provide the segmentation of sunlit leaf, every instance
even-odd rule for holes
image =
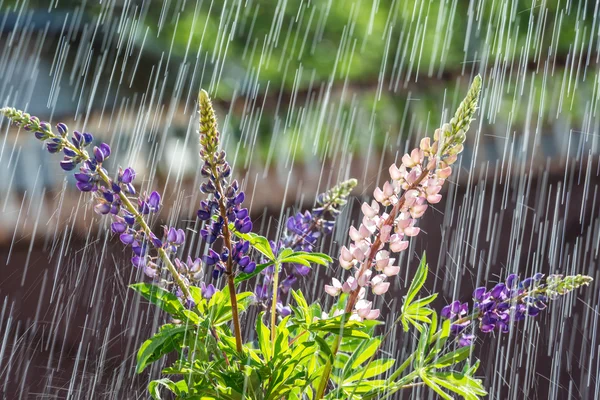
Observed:
[[[162,379],[154,380],[149,383],[148,388],[150,395],[156,400],[161,400],[160,393],[160,387],[166,388],[174,394],[178,396],[187,393],[188,389],[187,384],[185,380],[174,382],[166,377]]]
[[[171,315],[178,317],[182,316],[184,308],[180,301],[175,295],[164,289],[152,284],[141,282],[130,285],[130,287],[141,295],[150,302],[158,306]]]
[[[471,346],[466,346],[457,349],[449,353],[445,354],[434,362],[433,367],[437,368],[441,368],[448,367],[464,360],[470,356]]]
[[[167,324],[162,326],[161,330],[142,344],[137,354],[137,360],[136,373],[140,373],[150,364],[159,359],[163,356],[181,347],[185,332],[191,327],[171,324]]]
[[[370,364],[366,371],[360,370],[344,381],[349,382],[355,381],[359,379],[368,379],[384,373],[392,367],[396,360],[387,358],[385,359],[380,359],[376,360]]]
[[[274,261],[269,261],[269,262],[262,264],[260,264],[256,266],[254,271],[250,273],[240,273],[235,277],[234,281],[236,285],[238,285],[242,282],[250,279],[258,275],[265,269],[270,266],[274,264]]]

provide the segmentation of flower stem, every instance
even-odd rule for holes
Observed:
[[[273,347],[275,346],[276,332],[276,322],[277,308],[276,310],[277,302],[278,291],[279,279],[279,267],[280,265],[277,261],[274,265],[273,288],[273,292],[271,308],[271,339]],[[276,352],[273,350],[273,354]]]
[[[216,191],[220,194],[218,201],[220,214],[223,219],[223,235],[225,247],[228,249],[228,255],[226,267],[227,283],[230,296],[232,311],[232,317],[234,328],[234,334],[236,341],[236,349],[240,354],[242,351],[242,338],[235,284],[233,267],[232,254],[233,248],[231,238],[231,233],[229,229],[229,223],[224,202],[224,193],[218,178],[215,182]],[[215,167],[212,167],[214,176],[218,176],[217,172]]]

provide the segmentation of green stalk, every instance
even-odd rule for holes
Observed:
[[[200,154],[202,158],[210,167],[213,176],[218,177],[219,176],[215,162],[219,157],[219,135],[215,113],[209,96],[206,91],[201,90],[198,99],[198,110],[200,115],[199,124],[199,136],[201,149]],[[231,233],[224,200],[224,191],[220,183],[219,179],[215,179],[215,187],[220,196],[218,200],[220,216],[223,220],[223,233],[224,245],[228,250],[229,254],[226,265],[227,283],[231,301],[232,313],[232,317],[236,342],[236,350],[241,353],[242,351],[242,338],[235,284],[234,275],[232,253],[233,246]]]
[[[238,307],[235,284],[233,267],[232,254],[233,246],[231,240],[231,233],[229,229],[229,222],[227,216],[224,200],[224,193],[218,180],[215,179],[216,189],[221,195],[218,201],[221,216],[224,220],[223,229],[223,235],[225,247],[228,249],[228,257],[226,267],[227,283],[230,296],[232,311],[232,317],[234,328],[234,334],[236,341],[236,349],[240,354],[242,351],[242,338]],[[213,174],[217,175],[217,170],[213,167]]]
[[[276,309],[278,292],[279,276],[279,268],[280,264],[277,262],[275,262],[274,267],[273,288],[273,292],[271,310],[271,339],[273,347],[273,354],[275,354],[276,325],[276,315],[277,310]]]

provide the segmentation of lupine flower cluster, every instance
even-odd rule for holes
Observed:
[[[347,202],[347,198],[357,183],[356,179],[349,179],[341,183],[329,190],[317,196],[316,205],[311,212],[307,210],[303,213],[299,212],[293,216],[288,218],[286,226],[287,229],[281,241],[281,246],[297,251],[304,251],[309,252],[314,250],[315,245],[319,238],[331,234],[335,225],[335,221],[340,212],[340,210]]]
[[[372,302],[365,299],[366,292],[365,288],[370,287],[373,294],[382,295],[390,288],[387,279],[399,273],[399,267],[393,265],[395,258],[391,255],[408,249],[408,239],[419,234],[420,230],[416,225],[417,220],[422,216],[430,204],[437,204],[441,199],[440,189],[452,171],[451,165],[457,160],[457,156],[462,150],[467,131],[475,113],[481,87],[481,78],[477,75],[468,93],[451,121],[435,131],[433,144],[429,138],[422,139],[419,147],[404,155],[400,166],[393,164],[389,169],[391,180],[385,182],[382,188],[376,188],[373,193],[374,199],[371,205],[365,202],[361,208],[364,216],[359,228],[351,227],[349,233],[351,240],[349,247],[342,247],[339,258],[340,267],[349,270],[354,268],[354,273],[346,278],[343,283],[333,277],[332,285],[326,285],[325,289],[328,294],[335,296],[342,292],[351,294],[346,307],[346,312],[353,312],[355,319],[373,319],[379,316],[380,311],[372,308]]]
[[[103,165],[112,153],[109,144],[102,143],[93,148],[91,155],[85,149],[95,140],[91,134],[74,131],[70,138],[68,127],[63,123],[57,123],[56,128],[58,134],[53,133],[49,124],[13,108],[2,108],[0,112],[11,120],[16,125],[34,133],[35,137],[45,142],[47,150],[51,153],[64,152],[64,158],[59,164],[64,171],[72,171],[79,165],[79,171],[74,174],[77,188],[82,192],[92,192],[95,202],[94,209],[98,214],[110,215],[112,219],[111,228],[112,232],[119,235],[120,241],[127,246],[131,246],[133,253],[131,261],[134,266],[142,270],[149,278],[158,278],[160,270],[158,258],[162,258],[178,285],[177,293],[180,297],[189,295],[187,288],[192,282],[198,282],[201,277],[200,270],[197,262],[182,263],[179,259],[175,259],[176,270],[169,258],[185,241],[185,234],[183,230],[164,226],[163,239],[158,238],[150,229],[145,218],[160,211],[161,205],[161,196],[156,190],[149,194],[143,193],[137,197],[137,208],[133,205],[128,195],[135,195],[136,191],[133,184],[136,174],[132,168],[119,169],[117,180],[111,178]],[[159,255],[151,255],[150,247]],[[208,287],[207,294],[212,291]]]
[[[344,181],[327,191],[318,195],[316,200],[316,204],[312,211],[307,210],[303,213],[299,212],[287,219],[286,230],[278,246],[271,246],[278,249],[289,248],[295,251],[313,252],[319,240],[332,233],[337,217],[341,213],[341,208],[347,203],[347,199],[353,189],[357,184],[356,178]],[[296,281],[296,276],[305,276],[310,272],[310,268],[306,266],[298,264],[292,264],[291,267],[287,270],[288,274],[282,282],[283,287],[289,289],[293,282],[286,286],[286,281]]]
[[[473,309],[470,313],[468,303],[462,303],[457,300],[444,307],[441,312],[442,317],[451,321],[451,332],[458,337],[459,346],[470,346],[475,336],[467,332],[472,320],[479,320],[479,328],[484,334],[496,331],[505,333],[509,331],[512,323],[523,320],[528,316],[535,317],[546,308],[549,301],[555,299],[591,282],[592,278],[588,276],[578,275],[567,276],[557,275],[550,275],[543,281],[544,276],[540,272],[520,282],[516,274],[512,274],[507,277],[504,283],[499,283],[489,290],[484,287],[477,288],[473,293]]]
[[[214,245],[218,238],[223,238],[224,245],[217,251],[212,247],[204,258],[205,263],[209,266],[213,266],[213,278],[218,278],[222,273],[233,274],[233,263],[243,272],[250,273],[256,269],[256,263],[251,260],[248,254],[250,248],[249,243],[242,240],[234,241],[229,229],[229,224],[233,223],[236,230],[241,233],[249,233],[253,227],[247,209],[240,207],[246,197],[235,179],[229,184],[229,178],[231,174],[231,167],[227,161],[225,151],[219,149],[219,133],[217,129],[216,117],[210,100],[206,91],[201,91],[199,98],[200,106],[200,155],[204,163],[200,173],[208,180],[202,184],[200,190],[210,196],[207,200],[203,200],[197,213],[199,219],[206,222],[206,226],[200,232],[202,236],[209,244]]]
[[[343,206],[347,203],[347,199],[357,183],[356,179],[350,179],[340,183],[327,191],[318,195],[315,206],[311,211],[299,212],[287,219],[286,230],[278,242],[270,242],[274,254],[278,254],[282,249],[287,248],[296,251],[312,252],[320,240],[332,233],[337,217],[340,213]],[[282,264],[282,270],[286,275],[279,285],[280,294],[287,294],[299,278],[310,274],[310,267],[300,264]],[[271,285],[274,269],[270,267],[263,270],[264,277],[262,283],[257,285],[255,289],[255,300],[260,303],[265,303],[270,300],[269,289]],[[290,315],[291,309],[283,303],[283,295],[278,297],[277,309],[282,316]]]

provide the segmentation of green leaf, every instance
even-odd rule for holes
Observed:
[[[283,248],[279,253],[277,257],[277,259],[281,264],[281,260],[294,253],[294,252],[292,249],[288,248]]]
[[[431,380],[446,389],[458,394],[467,400],[478,400],[482,396],[488,395],[480,380],[464,374],[453,371],[449,372],[428,372],[427,375]]]
[[[432,343],[433,339],[433,337],[437,331],[438,327],[438,317],[437,313],[433,310],[431,317],[430,331],[429,338],[429,343]]]
[[[162,379],[154,380],[150,382],[148,386],[148,390],[153,399],[157,400],[161,400],[160,393],[160,388],[161,386],[168,389],[175,395],[180,396],[188,392],[187,384],[185,380],[174,382],[166,377]]]
[[[410,310],[415,309],[425,308],[425,307],[436,299],[438,295],[437,293],[434,293],[411,303],[409,307]]]
[[[334,360],[334,356],[328,343],[322,338],[319,335],[315,335],[315,340],[320,349],[327,357],[332,364],[333,364]]]
[[[300,264],[309,267],[311,266],[310,262],[303,257],[299,256],[290,255],[280,261],[281,264],[285,263],[289,263]]]
[[[311,324],[308,329],[313,332],[326,332],[340,335],[342,332],[345,338],[351,337],[363,339],[368,339],[372,336],[365,332],[365,330],[370,330],[370,325],[365,324],[372,321],[365,321],[365,323],[352,320],[348,320],[349,315],[340,315],[338,316],[319,320]]]
[[[429,331],[427,326],[421,332],[416,352],[415,359],[415,364],[419,369],[423,365],[425,358],[426,353],[429,342]]]
[[[271,354],[270,337],[270,331],[268,327],[264,324],[263,319],[265,313],[261,312],[257,318],[256,323],[256,330],[258,338],[259,347],[263,355],[265,360],[270,360],[272,356]]]
[[[228,322],[232,319],[233,315],[232,312],[231,299],[229,295],[229,289],[227,288],[214,294],[209,303],[209,311],[214,325],[218,326]],[[240,313],[246,310],[251,303],[253,294],[252,292],[243,292],[237,294],[236,297],[238,306],[238,310]],[[222,293],[221,297],[214,299],[217,293]]]
[[[202,292],[200,287],[194,286],[192,285],[188,287],[188,288],[192,297],[192,298],[196,304],[196,308],[198,312],[202,315],[206,314],[207,305],[208,303],[206,299],[202,296]]]
[[[373,391],[377,391],[382,392],[388,385],[387,380],[368,380],[366,381],[353,382],[343,383],[342,387],[347,395],[356,394],[361,394],[368,393]],[[351,398],[355,399],[358,397],[353,397]]]
[[[464,360],[470,356],[471,346],[466,346],[457,349],[449,353],[444,355],[434,362],[433,367],[438,368],[445,368],[460,362]]]
[[[176,296],[168,291],[155,285],[141,282],[129,286],[150,302],[158,306],[171,315],[175,316],[179,319],[183,316],[183,312],[185,309]]]
[[[240,273],[234,278],[235,285],[238,285],[242,282],[250,279],[258,275],[265,269],[270,266],[274,264],[274,261],[269,261],[269,262],[262,264],[257,265],[255,269],[252,273]]]
[[[298,291],[292,290],[291,292],[292,296],[297,304],[299,308],[293,307],[295,309],[294,316],[295,321],[299,321],[304,324],[309,325],[312,323],[312,319],[313,313],[301,291],[299,289]]]
[[[273,252],[268,239],[264,237],[251,232],[246,234],[241,233],[233,229],[234,234],[244,240],[248,241],[252,247],[258,251],[270,260],[274,262],[277,259]],[[230,223],[230,228],[232,225]]]
[[[476,360],[474,364],[471,366],[468,360],[467,363],[466,362],[463,369],[463,373],[470,376],[474,376],[473,375],[478,369],[480,365],[480,360]]]
[[[424,383],[436,392],[439,396],[445,400],[453,400],[453,398],[445,392],[442,389],[439,385],[434,382],[426,375],[424,370],[420,371],[420,376]]]
[[[408,291],[402,308],[403,310],[410,305],[412,301],[419,291],[425,282],[427,277],[428,270],[428,266],[426,262],[426,254],[424,253],[415,276],[412,281]]]
[[[371,378],[384,373],[390,369],[393,365],[395,363],[395,359],[385,358],[387,359],[379,359],[372,362],[366,371],[359,370],[358,372],[350,376],[345,382],[352,382],[362,378],[362,379],[366,379]]]
[[[289,348],[289,331],[287,327],[287,323],[289,319],[289,316],[282,319],[276,327],[276,335],[275,342],[273,348],[273,358],[284,355],[286,354]]]
[[[449,319],[446,319],[442,324],[441,330],[435,335],[439,335],[435,343],[428,356],[428,359],[431,359],[437,355],[442,349],[446,343],[449,336],[450,332],[451,323]],[[430,342],[433,338],[433,335],[430,340]]]
[[[334,261],[328,255],[321,253],[295,252],[280,258],[279,261],[281,263],[296,263],[301,264],[306,266],[310,266],[310,263],[314,263],[322,265],[326,265]]]
[[[136,373],[141,373],[148,365],[161,358],[161,357],[182,346],[185,332],[191,329],[189,326],[167,324],[162,326],[160,331],[143,343],[137,354],[137,360]]]
[[[356,356],[352,363],[351,367],[354,369],[358,368],[361,364],[368,360],[369,358],[375,354],[378,349],[381,342],[381,338],[374,338],[367,342],[365,341],[363,345],[357,349]]]

